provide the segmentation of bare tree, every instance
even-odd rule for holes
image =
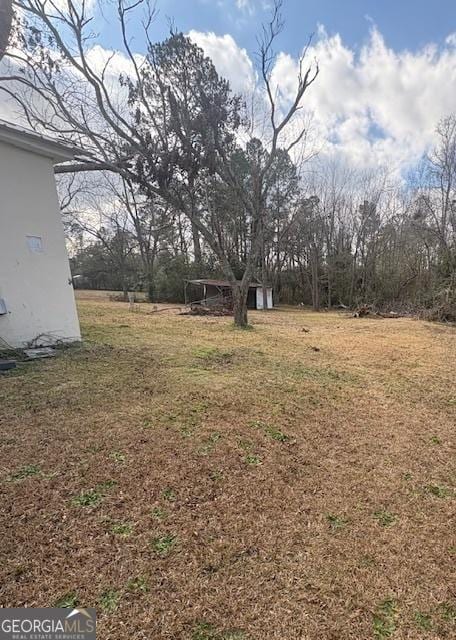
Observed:
[[[169,207],[157,197],[153,201],[140,192],[137,186],[114,173],[106,172],[98,172],[95,179],[80,181],[81,174],[65,174],[59,177],[59,192],[67,235],[72,235],[89,237],[102,244],[111,264],[117,265],[125,299],[127,297],[128,285],[132,284],[127,277],[127,266],[131,258],[136,256],[142,266],[142,272],[138,274],[136,286],[142,283],[151,302],[155,300],[155,266],[161,244],[173,223],[174,219],[169,212]],[[62,185],[62,177],[67,178]]]
[[[79,191],[72,184],[77,174],[68,174],[71,180],[63,184],[60,180],[59,191],[60,199],[64,206],[63,210],[65,227],[68,235],[85,238],[100,244],[107,258],[118,274],[125,300],[129,287],[127,268],[129,260],[137,248],[137,242],[132,232],[128,215],[121,201],[110,193],[108,182],[104,180],[102,184],[84,184]]]
[[[92,36],[86,2],[67,0],[65,8],[54,0],[18,0],[14,3],[22,12],[14,35],[20,45],[10,57],[11,62],[26,73],[12,71],[0,79],[0,88],[16,101],[32,126],[61,135],[84,148],[84,154],[74,163],[58,168],[58,172],[112,170],[134,185],[138,183],[149,198],[161,197],[171,208],[182,212],[190,220],[195,238],[201,236],[217,257],[222,270],[232,283],[236,325],[247,325],[247,292],[261,251],[269,173],[279,150],[288,152],[301,142],[306,130],[296,117],[301,108],[304,95],[318,75],[318,65],[305,66],[306,47],[300,59],[295,97],[287,107],[278,104],[276,91],[272,84],[272,73],[275,57],[274,44],[283,27],[280,0],[275,1],[271,19],[264,28],[260,43],[260,66],[270,114],[270,137],[266,144],[267,154],[252,156],[249,166],[251,181],[248,189],[233,169],[234,134],[241,124],[239,99],[231,94],[228,84],[219,78],[212,64],[197,47],[181,34],[173,34],[164,44],[153,45],[150,32],[155,8],[146,0],[139,0],[130,4],[122,0],[117,1],[119,23],[124,49],[131,66],[131,74],[120,78],[120,87],[128,90],[122,108],[107,87],[111,59],[98,72],[90,62],[89,48]],[[233,197],[249,213],[251,230],[243,277],[238,281],[223,246],[207,221],[207,213],[201,188],[213,174],[232,191]],[[127,30],[129,16],[144,9],[143,31],[149,54],[141,61],[132,52]],[[198,79],[197,84],[187,85],[188,78]],[[290,135],[292,122],[298,133]],[[124,109],[126,99],[130,108]]]
[[[452,115],[442,119],[438,124],[437,129],[438,142],[436,146],[426,159],[421,182],[418,191],[418,198],[415,211],[415,221],[421,228],[424,235],[434,235],[438,245],[438,260],[444,272],[448,275],[455,265],[452,264],[452,257],[454,238],[456,231],[456,115]]]

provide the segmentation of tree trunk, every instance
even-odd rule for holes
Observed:
[[[330,257],[327,262],[327,305],[328,309],[332,309],[332,263]]]
[[[355,282],[357,269],[358,249],[358,242],[352,259],[351,278],[350,282],[349,301],[349,306],[351,309],[354,303],[355,289]]]
[[[266,283],[267,278],[266,271],[267,273],[266,266],[265,244],[264,233],[264,224],[263,222],[262,233],[262,248],[261,252],[262,280],[262,290],[263,306],[263,310],[267,310],[268,305],[267,302],[267,287],[266,289],[267,281]]]
[[[0,61],[4,55],[8,43],[11,26],[13,9],[12,8],[12,0],[0,0]]]
[[[124,301],[128,301],[128,285],[126,279],[123,278],[122,280],[122,284],[123,296]]]
[[[192,221],[191,226],[193,243],[194,255],[194,260],[196,265],[201,269],[202,263],[202,253],[200,239],[200,235],[198,230]],[[200,275],[199,270],[198,271],[198,275]]]
[[[154,302],[155,300],[155,287],[153,267],[151,265],[148,270],[146,275],[147,291],[147,298],[149,302]]]
[[[311,266],[312,272],[312,294],[313,308],[316,312],[320,310],[320,301],[319,280],[318,259],[318,255],[315,249],[311,258],[312,262]]]
[[[244,328],[248,326],[247,305],[248,289],[240,285],[232,285],[233,299],[234,323],[236,327]]]

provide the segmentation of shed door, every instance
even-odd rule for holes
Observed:
[[[257,309],[263,309],[263,288],[259,286],[256,290],[256,297]],[[272,309],[273,307],[272,292],[272,288],[267,288],[267,309]]]
[[[256,287],[256,297],[257,309],[263,309],[263,289],[262,287],[258,287],[257,289]]]

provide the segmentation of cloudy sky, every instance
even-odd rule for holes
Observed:
[[[319,78],[306,96],[305,106],[313,115],[314,128],[322,148],[360,165],[379,163],[403,167],[414,163],[433,142],[436,123],[443,116],[456,111],[456,0],[294,0],[284,0],[283,13],[287,24],[277,44],[278,58],[274,76],[284,101],[292,95],[298,57],[310,34],[315,34],[310,58],[316,56],[321,70]],[[254,80],[256,39],[261,23],[269,14],[270,0],[158,0],[159,15],[155,27],[157,38],[165,37],[170,17],[177,27],[187,33],[212,57],[220,72],[230,80],[235,90],[246,90]],[[112,29],[107,24],[100,32],[100,44],[114,50],[119,44]]]
[[[382,164],[404,170],[415,163],[435,140],[435,126],[440,118],[456,111],[456,0],[312,0],[284,0],[283,12],[286,26],[277,43],[277,60],[274,72],[274,79],[283,104],[293,95],[298,57],[310,35],[314,34],[309,59],[317,58],[320,68],[320,75],[305,97],[304,107],[313,118],[314,137],[322,153],[337,156],[359,166]],[[156,40],[166,37],[171,18],[177,28],[189,34],[212,58],[220,73],[228,78],[236,91],[247,92],[255,82],[255,61],[256,39],[262,23],[269,16],[270,0],[157,0],[159,14],[154,26]],[[96,9],[96,27],[99,34],[94,56],[105,60],[109,51],[120,49],[120,35],[114,27],[116,18],[105,5],[103,10]],[[132,48],[141,53],[142,38],[132,23]],[[114,63],[122,67],[121,56]]]

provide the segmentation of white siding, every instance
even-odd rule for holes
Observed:
[[[4,299],[8,313],[0,316],[0,336],[13,346],[22,346],[41,334],[51,334],[57,338],[69,341],[80,339],[79,323],[76,310],[66,247],[55,184],[52,159],[20,149],[0,141],[0,298]]]
[[[256,295],[257,309],[263,309],[263,288],[259,286],[256,290]],[[267,309],[273,309],[272,288],[267,288]]]

